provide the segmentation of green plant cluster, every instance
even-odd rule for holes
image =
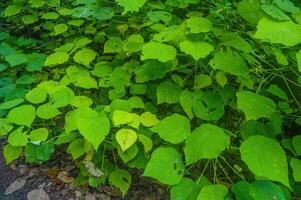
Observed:
[[[78,164],[80,172],[76,180],[77,185],[89,184],[94,187],[108,183],[118,188],[125,196],[130,187],[133,173],[139,173],[169,187],[171,200],[218,200],[227,199],[250,200],[287,200],[301,196],[301,134],[301,1],[285,0],[74,0],[12,0],[0,2],[0,74],[0,117],[0,136],[8,139],[3,151],[7,164],[24,155],[28,163],[41,163],[50,159],[56,150],[67,152]]]

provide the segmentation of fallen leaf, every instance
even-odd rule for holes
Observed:
[[[68,175],[68,172],[64,171],[62,171],[58,173],[57,178],[61,181],[65,183],[70,183],[74,182],[74,177]]]
[[[85,162],[85,166],[90,175],[94,176],[92,177],[96,177],[98,178],[102,176],[103,175],[105,174],[101,171],[101,170],[97,168],[93,162],[89,161],[85,161],[84,164]]]

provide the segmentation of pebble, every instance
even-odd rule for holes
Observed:
[[[32,191],[27,194],[27,200],[49,200],[49,197],[47,193],[41,188],[39,189],[37,189]]]
[[[11,194],[19,190],[25,186],[26,180],[27,179],[18,179],[11,184],[9,186],[5,191],[4,194],[6,195]]]

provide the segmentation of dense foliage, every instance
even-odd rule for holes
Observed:
[[[0,136],[8,139],[3,151],[7,164],[24,155],[28,163],[41,163],[50,159],[56,150],[65,151],[72,157],[80,170],[75,182],[80,185],[87,184],[94,187],[108,183],[118,188],[125,195],[131,186],[131,173],[140,173],[170,187],[171,200],[207,200],[216,199],[263,200],[274,199],[283,200],[301,196],[301,47],[301,2],[291,0],[161,0],[14,0],[0,2],[1,21],[0,26],[0,99]]]

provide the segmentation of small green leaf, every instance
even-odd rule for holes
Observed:
[[[46,141],[48,137],[48,135],[49,133],[47,128],[37,128],[39,129],[35,129],[30,132],[29,139],[34,142],[39,142]]]
[[[154,178],[161,182],[161,183],[169,185],[173,185],[178,184],[181,180],[183,176],[184,172],[184,166],[181,159],[180,155],[174,148],[168,147],[159,147],[153,152],[151,157],[146,167],[143,175],[146,176]]]
[[[270,98],[263,96],[257,94],[252,92],[246,91],[239,91],[241,92],[237,92],[237,107],[244,112],[247,120],[251,120],[252,119],[256,120],[260,118],[265,117],[269,118],[272,114],[276,112],[276,105]]]
[[[88,66],[86,67],[90,66],[90,63],[96,58],[97,54],[96,52],[90,49],[86,48],[82,49],[76,52],[73,58],[75,62],[76,62],[83,65]]]
[[[144,152],[147,153],[153,148],[153,143],[152,139],[142,134],[139,134],[138,137],[139,141],[143,144],[144,148]]]
[[[128,171],[120,169],[118,169],[114,171],[109,175],[109,180],[110,184],[118,188],[119,188],[123,195],[124,198],[124,196],[128,190],[130,186],[131,182],[131,175]]]
[[[193,93],[188,90],[183,90],[180,95],[180,104],[183,108],[183,109],[186,113],[190,120],[191,119],[194,117],[193,111],[192,113],[193,97],[194,97]]]
[[[272,4],[266,3],[261,5],[262,10],[264,10],[267,14],[276,19],[279,20],[285,21],[290,20],[290,17],[288,16],[282,11],[274,5]]]
[[[116,134],[116,138],[117,142],[120,146],[123,152],[124,151],[125,151],[131,147],[136,142],[137,138],[137,134],[134,130],[130,129],[128,129],[122,128],[124,129],[120,129]]]
[[[9,144],[16,147],[21,146],[26,146],[26,145],[28,141],[28,137],[26,133],[27,132],[23,132],[24,127],[22,126],[15,130],[11,133],[10,134],[7,140]]]
[[[217,184],[215,185],[207,185],[202,188],[197,198],[197,200],[224,200],[226,195],[227,195],[228,191],[227,187],[223,185]]]
[[[8,144],[4,146],[3,151],[4,156],[7,164],[8,164],[17,159],[21,156],[22,151],[22,147],[16,147],[9,144]]]
[[[173,114],[173,115],[167,117],[162,120],[152,128],[152,131],[156,132],[162,139],[166,141],[171,143],[176,144],[183,142],[190,134],[191,128],[189,119],[181,115],[177,114]]]
[[[241,158],[247,165],[250,170],[257,176],[266,178],[273,181],[277,181],[290,188],[288,177],[288,167],[287,160],[285,152],[277,141],[260,135],[251,136],[241,144],[240,148]]]
[[[68,53],[64,52],[56,52],[48,56],[44,64],[46,66],[52,67],[56,65],[64,64],[65,63],[69,60],[69,56]]]
[[[147,126],[145,127],[150,127],[155,126],[158,122],[159,124],[159,120],[158,120],[156,115],[155,115],[150,112],[143,112],[145,113],[141,114],[141,121],[142,125]]]
[[[25,99],[15,99],[13,100],[7,101],[1,104],[0,105],[0,110],[3,109],[10,109],[17,106],[25,101],[23,100]]]
[[[293,170],[293,175],[295,182],[301,182],[301,160],[294,158],[292,158],[290,164],[290,165]]]
[[[151,42],[144,44],[142,52],[144,54],[141,56],[141,60],[154,59],[156,59],[162,62],[166,62],[175,59],[177,54],[177,50],[172,46],[162,43],[154,42]]]
[[[45,100],[46,102],[47,95],[47,91],[43,88],[38,87],[36,88],[35,88],[31,90],[27,93],[25,97],[27,101],[28,101],[33,104],[39,104],[44,102]]]
[[[147,0],[115,0],[120,7],[121,5],[124,9],[124,13],[131,12],[138,12],[141,7],[145,4]]]
[[[206,42],[200,41],[194,41],[186,40],[180,43],[180,47],[181,51],[185,53],[186,54],[190,55],[195,59],[193,60],[197,61],[201,58],[204,58],[208,56],[214,49],[214,47],[210,44]]]
[[[159,104],[166,103],[171,104],[178,103],[179,101],[179,97],[182,90],[181,89],[179,86],[173,83],[169,82],[162,82],[157,88],[157,103]]]
[[[193,16],[192,17],[186,20],[187,26],[190,30],[190,33],[195,33],[208,32],[212,30],[212,24],[210,20],[206,18],[203,17]]]
[[[210,76],[206,74],[200,74],[196,76],[195,75],[194,88],[194,89],[198,90],[209,86],[212,84],[212,80]]]
[[[26,63],[28,60],[27,56],[24,54],[18,53],[20,54],[14,54],[6,56],[5,55],[5,60],[8,62],[11,67],[13,67]]]
[[[52,105],[47,103],[47,104],[42,105],[38,107],[36,113],[39,118],[48,120],[49,119],[53,118],[62,113],[56,108],[56,107]]]
[[[217,158],[225,149],[229,147],[230,143],[230,137],[225,133],[223,129],[217,126],[209,124],[202,124],[201,126],[195,129],[194,130],[190,136],[186,139],[184,151],[186,160],[186,165],[189,165],[201,159],[210,159]]]
[[[34,107],[30,105],[21,105],[23,106],[16,107],[9,111],[8,116],[7,116],[9,121],[12,123],[23,126],[31,127],[31,125],[34,120],[36,116],[36,112]]]
[[[89,108],[80,108],[81,111],[81,115],[76,119],[76,125],[78,128],[80,132],[85,138],[88,141],[93,144],[94,148],[97,150],[99,146],[105,138],[109,133],[110,129],[110,123],[109,119],[105,116],[104,115],[100,116],[97,112]]]
[[[60,24],[55,25],[53,28],[55,35],[59,35],[67,31],[69,27],[68,26],[68,25],[64,23],[60,23]]]
[[[294,136],[292,139],[292,144],[295,151],[297,155],[297,156],[301,156],[301,135],[296,135],[298,136]]]

